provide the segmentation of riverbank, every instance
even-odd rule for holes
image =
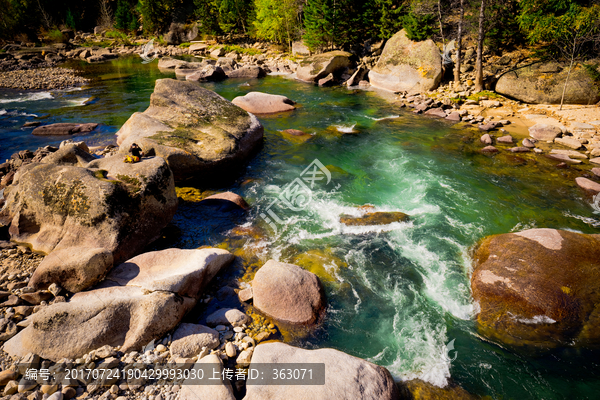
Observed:
[[[290,80],[267,77],[253,81],[227,80],[202,84],[230,99],[252,90],[283,94],[301,104],[295,111],[261,118],[267,133],[266,147],[251,164],[239,182],[228,188],[242,194],[255,210],[267,206],[285,185],[293,181],[316,157],[331,170],[333,183],[341,185],[336,195],[315,184],[315,204],[310,211],[287,216],[277,235],[257,216],[236,221],[235,226],[250,223],[250,228],[259,227],[269,233],[254,237],[255,229],[229,247],[232,253],[257,258],[275,256],[282,261],[296,263],[330,278],[327,288],[331,310],[326,331],[303,342],[305,346],[337,348],[385,366],[397,377],[424,376],[443,382],[450,374],[475,393],[500,393],[513,397],[525,388],[538,391],[541,385],[526,379],[539,373],[556,387],[572,381],[572,377],[555,377],[526,358],[523,365],[502,350],[483,348],[470,328],[468,282],[464,277],[470,261],[459,256],[485,235],[506,232],[528,223],[592,232],[592,227],[577,218],[590,217],[589,204],[579,200],[577,191],[553,175],[533,176],[534,169],[508,166],[502,157],[492,157],[455,151],[466,133],[446,121],[435,121],[398,110],[397,106],[388,106],[371,93],[337,88],[320,88]],[[173,221],[181,232],[174,246],[192,248],[220,243],[218,234],[232,226],[228,219],[209,213],[193,202],[180,202],[180,212]],[[359,213],[357,207],[371,202],[375,210],[401,212],[411,215],[411,220],[378,227],[343,226],[339,215]],[[123,102],[120,95],[110,102],[107,92],[99,95],[109,113],[97,122],[107,121],[121,111]],[[459,355],[451,367],[441,359],[439,348],[455,338]],[[121,64],[108,82],[127,82],[126,90],[138,89],[127,76],[133,72]],[[281,131],[294,128],[309,132],[310,140],[300,143],[292,141]],[[141,393],[122,390],[117,383],[118,393],[104,394],[110,387],[94,392],[92,397],[137,396]],[[174,391],[154,387],[142,396],[171,396]],[[525,369],[518,382],[508,385],[505,380],[515,368]],[[471,131],[479,132],[478,124],[464,124]],[[577,359],[573,364],[588,368],[586,361]],[[563,212],[556,213],[556,201],[559,197]],[[94,107],[86,106],[86,114],[98,112]],[[486,374],[486,365],[493,366],[493,374]],[[480,381],[494,388],[480,388]],[[80,394],[90,393],[82,384]],[[128,112],[142,111],[146,104]],[[148,355],[159,356],[165,352],[153,352]],[[140,70],[139,75],[148,75],[148,70]],[[553,369],[562,372],[561,363]],[[235,281],[225,284],[235,288]],[[223,287],[220,281],[213,290]]]

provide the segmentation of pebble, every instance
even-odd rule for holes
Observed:
[[[29,380],[23,379],[19,382],[18,387],[18,391],[19,393],[23,393],[31,390],[37,386],[37,382],[33,380]]]
[[[54,385],[42,385],[41,388],[42,393],[49,395],[51,395],[57,391],[58,389],[58,385],[56,384],[52,384]]]
[[[78,76],[76,70],[64,68],[38,68],[40,69],[22,70],[0,72],[0,87],[16,89],[24,89],[28,90],[37,89],[58,89],[77,86],[88,83],[89,79]]]
[[[63,400],[63,396],[62,392],[58,391],[48,397],[47,400]]]
[[[237,352],[232,342],[227,342],[226,347],[225,345],[225,350],[228,357],[232,358],[236,356]]]
[[[166,346],[162,344],[159,344],[156,348],[156,352],[161,353],[167,350]]]
[[[215,330],[219,331],[223,331],[227,330],[227,327],[223,325],[217,325],[215,328]]]

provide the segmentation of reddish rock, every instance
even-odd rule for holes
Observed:
[[[244,210],[248,210],[250,207],[244,199],[240,196],[232,192],[226,192],[208,196],[200,202],[206,204],[218,205],[224,211],[226,211],[222,208],[228,209],[232,207],[232,206],[236,206]]]
[[[575,180],[578,186],[585,190],[594,194],[596,194],[600,192],[600,183],[598,183],[589,179],[582,177],[577,177]]]
[[[596,317],[600,311],[600,279],[598,273],[600,266],[600,235],[589,235],[551,229],[533,229],[520,232],[496,235],[485,238],[479,245],[474,254],[474,270],[471,280],[473,299],[481,306],[477,318],[480,334],[515,347],[530,346],[546,349],[558,346],[569,345],[597,346],[600,342],[600,320]]]
[[[274,260],[270,260],[259,269],[252,283],[254,305],[258,310],[279,321],[292,324],[309,325],[316,323],[325,309],[326,305],[324,290],[317,276],[293,264],[282,263]]]

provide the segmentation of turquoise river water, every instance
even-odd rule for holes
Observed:
[[[573,182],[572,171],[555,169],[554,162],[529,155],[519,157],[503,155],[491,156],[481,155],[477,131],[414,115],[369,91],[354,91],[343,88],[319,88],[280,76],[271,76],[257,81],[234,80],[203,85],[230,100],[251,90],[286,95],[300,104],[294,112],[259,119],[265,127],[265,145],[238,180],[210,189],[235,191],[253,205],[250,213],[228,221],[208,221],[197,203],[183,201],[173,222],[181,232],[176,245],[188,248],[223,243],[233,225],[260,227],[264,235],[238,240],[235,246],[265,262],[271,258],[292,263],[304,254],[315,255],[323,260],[322,276],[328,297],[328,313],[321,328],[309,336],[290,340],[306,348],[332,347],[387,367],[397,379],[419,378],[442,387],[452,380],[473,393],[497,399],[595,399],[600,391],[598,351],[567,348],[536,356],[514,353],[479,336],[474,319],[477,308],[470,296],[471,248],[484,236],[536,227],[568,229],[588,233],[599,233],[600,220]],[[155,63],[144,65],[139,58],[128,58],[92,66],[76,63],[70,64],[94,79],[89,86],[79,90],[25,93],[0,89],[0,157],[2,161],[18,150],[60,143],[61,138],[35,137],[21,125],[42,115],[44,122],[100,122],[99,131],[80,137],[92,144],[112,143],[116,132],[132,113],[147,108],[155,79],[169,77],[159,72]],[[263,220],[261,214],[317,158],[331,173],[330,181],[315,181],[309,204],[299,210],[286,209],[280,201],[271,207],[279,219],[274,229]],[[339,222],[340,214],[359,214],[357,207],[369,204],[379,211],[401,211],[412,216],[409,222],[378,226],[345,226]],[[314,135],[307,141],[294,140],[280,132],[291,127]]]

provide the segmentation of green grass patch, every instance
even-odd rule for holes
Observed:
[[[479,92],[471,95],[467,97],[467,99],[472,100],[479,101],[482,97],[486,97],[491,100],[498,100],[503,98],[502,96],[494,92],[486,90]]]
[[[184,42],[186,43],[182,43],[177,47],[182,48],[188,48],[192,45],[191,44],[190,42]]]
[[[58,29],[53,29],[49,31],[47,35],[50,41],[55,42],[61,42],[64,40],[64,36],[62,32]]]
[[[225,45],[221,47],[228,53],[234,51],[240,54],[250,55],[250,56],[262,54],[260,50],[252,48],[245,48],[238,45]]]

